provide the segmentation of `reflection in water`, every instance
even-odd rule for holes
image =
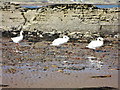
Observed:
[[[103,62],[96,59],[98,58],[94,57],[87,57],[90,63],[90,67],[91,65],[92,67],[101,69],[102,65],[103,67]]]
[[[21,63],[17,65],[13,66],[4,66],[2,67],[3,71],[7,72],[11,70],[17,70],[17,72],[26,71],[34,71],[32,70],[36,71],[45,72],[43,71],[48,72],[55,72],[59,70],[63,70],[65,72],[69,72],[67,71],[72,72],[78,72],[82,70],[83,72],[83,70],[85,71],[89,69],[90,70],[92,68],[97,69],[95,70],[100,69],[101,69],[102,65],[103,67],[103,62],[96,59],[98,58],[94,57],[88,57],[88,60],[82,60],[84,61],[79,60],[73,61],[75,60],[67,61],[48,61],[43,63],[41,62],[35,62]]]

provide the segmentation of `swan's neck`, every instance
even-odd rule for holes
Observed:
[[[22,33],[23,32],[20,32],[20,36],[23,36]]]

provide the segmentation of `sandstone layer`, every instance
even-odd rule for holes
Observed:
[[[119,18],[118,17],[119,12],[119,8],[110,8],[106,9],[98,8],[91,4],[60,4],[48,5],[35,9],[22,8],[19,4],[17,4],[6,2],[8,3],[2,3],[0,9],[1,14],[2,12],[2,21],[1,30],[13,30],[13,27],[15,30],[19,30],[22,29],[28,31],[32,31],[37,30],[45,32],[50,31],[56,30],[59,31],[64,31],[68,30],[72,32],[84,32],[89,31],[94,32],[99,31],[107,32],[105,31],[112,32],[118,32],[119,23],[118,22]]]

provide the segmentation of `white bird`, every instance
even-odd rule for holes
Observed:
[[[22,36],[23,31],[20,31],[20,36],[15,37],[11,38],[14,43],[19,43],[23,38],[23,34]]]
[[[96,59],[97,59],[97,58],[93,56],[90,56],[86,58],[90,59],[88,60]]]
[[[98,37],[97,40],[94,40],[89,43],[88,46],[85,46],[91,49],[95,49],[99,47],[103,46],[103,38],[102,37]]]
[[[69,38],[68,36],[63,36],[63,38],[58,38],[53,41],[51,45],[55,46],[59,46],[60,45],[68,42]]]

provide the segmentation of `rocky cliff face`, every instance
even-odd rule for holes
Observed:
[[[71,31],[75,31],[79,32],[79,31],[83,32],[90,31],[94,32],[99,31],[113,31],[117,32],[118,30],[119,23],[118,22],[118,17],[119,9],[117,8],[104,9],[100,9],[90,4],[59,4],[51,5],[37,9],[29,9],[21,8],[19,5],[7,3],[8,4],[3,3],[1,7],[0,12],[2,12],[2,28],[6,30],[10,30],[11,28],[15,27],[18,29],[23,29],[29,31],[39,30],[40,31],[51,31],[55,30],[60,31],[64,31],[68,30]]]

